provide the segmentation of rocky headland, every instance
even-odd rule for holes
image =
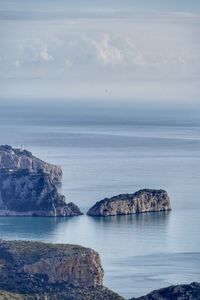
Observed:
[[[92,207],[88,210],[87,214],[93,216],[104,216],[123,215],[139,213],[152,212],[167,211],[171,210],[170,200],[168,195],[166,191],[162,190],[148,189],[140,190],[133,194],[123,194],[109,198],[106,198],[98,202]]]
[[[98,253],[91,249],[75,245],[53,244],[48,244],[40,242],[20,241],[8,241],[0,240],[0,293],[1,299],[49,299],[88,300],[120,300],[124,299],[103,286],[103,280],[104,272],[101,263],[100,257]]]
[[[101,263],[100,255],[95,251],[91,249],[75,245],[61,244],[53,244],[29,241],[8,241],[0,240],[0,299],[3,300],[125,300],[125,299],[103,285],[104,272]],[[200,283],[195,283],[167,287],[159,290],[154,291],[145,296],[129,299],[133,300],[200,300]]]
[[[129,300],[200,300],[200,283],[196,282],[194,282],[190,284],[186,284],[171,286],[157,290],[154,291],[145,296],[144,296],[137,298],[133,298]]]
[[[76,216],[82,214],[78,207],[74,204],[72,202],[67,204],[65,201],[65,197],[58,192],[57,188],[52,179],[52,176],[46,173],[41,170],[36,172],[28,170],[16,170],[0,169],[0,216],[69,216]]]
[[[26,150],[22,149],[14,148],[8,145],[1,145],[0,148],[0,169],[11,169],[15,170],[24,169],[37,172],[37,171],[41,170],[45,173],[49,174],[52,179],[54,183],[60,183],[62,180],[62,170],[60,166],[55,165],[45,162],[40,159],[36,157],[30,152]]]

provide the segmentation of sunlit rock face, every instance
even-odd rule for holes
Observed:
[[[60,166],[50,164],[39,159],[32,155],[32,153],[26,150],[12,148],[11,146],[5,145],[1,145],[0,148],[0,169],[4,168],[7,169],[11,169],[15,170],[22,169],[26,169],[32,171],[37,171],[41,170],[45,173],[49,174],[54,183],[58,183],[61,182],[62,178],[62,170]]]
[[[88,210],[87,214],[93,216],[103,216],[122,215],[140,213],[149,212],[153,212],[166,211],[171,210],[171,206],[169,197],[166,191],[162,190],[148,189],[144,189],[132,194],[123,194],[109,198],[106,198],[98,202],[92,207]]]
[[[78,207],[74,204],[72,202],[67,204],[65,201],[65,197],[59,193],[56,186],[52,180],[51,176],[41,171],[35,172],[27,170],[20,170],[16,171],[4,169],[0,169],[0,215],[3,216],[62,216],[76,216],[82,214]]]
[[[104,272],[101,263],[100,255],[95,251],[91,249],[75,245],[63,244],[50,244],[32,241],[8,241],[0,240],[0,299],[9,300],[99,300],[125,300],[114,292],[103,286],[103,282]]]
[[[75,245],[53,244],[48,244],[40,242],[24,241],[6,241],[0,240],[0,256],[1,260],[0,277],[0,289],[12,291],[31,292],[44,292],[63,291],[66,287],[85,288],[90,288],[103,285],[103,270],[101,264],[100,257],[98,253],[91,249]]]

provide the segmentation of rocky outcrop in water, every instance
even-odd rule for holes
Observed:
[[[148,189],[144,189],[132,194],[123,194],[109,198],[106,198],[98,202],[91,208],[89,210],[86,214],[93,216],[103,216],[122,215],[139,213],[150,212],[166,211],[171,210],[170,200],[168,195],[166,191],[162,190]]]
[[[11,169],[15,170],[22,169],[26,169],[30,171],[36,171],[34,172],[41,170],[45,173],[48,173],[51,177],[55,184],[61,182],[62,178],[62,170],[60,166],[50,164],[39,159],[32,155],[32,153],[26,150],[18,149],[10,147],[12,146],[5,145],[1,145],[0,148],[0,169],[4,168],[7,169]]]
[[[66,203],[63,195],[59,194],[57,188],[53,182],[50,175],[42,172],[32,172],[28,170],[21,170],[15,171],[11,170],[1,169],[0,172],[0,216],[70,216],[76,216],[82,214],[78,207],[72,203]]]
[[[117,300],[124,299],[103,286],[103,279],[104,273],[101,264],[100,258],[98,253],[91,249],[75,245],[53,244],[48,244],[39,242],[21,241],[6,241],[0,240],[0,294],[6,297],[0,299],[45,299],[56,300],[60,299],[77,300]]]
[[[167,287],[162,289],[156,290],[145,296],[137,298],[133,298],[129,300],[200,300],[200,283],[194,282],[193,283],[173,286]]]

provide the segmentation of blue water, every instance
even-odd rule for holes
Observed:
[[[0,237],[6,239],[27,239],[78,244],[95,249],[101,254],[102,262],[105,272],[105,285],[127,298],[143,295],[156,288],[160,288],[171,284],[186,283],[200,280],[200,198],[199,194],[200,172],[200,126],[196,124],[131,124],[98,124],[94,123],[84,124],[65,122],[56,125],[52,122],[30,122],[22,118],[19,122],[14,119],[6,119],[5,115],[0,121],[0,143],[18,146],[22,143],[37,156],[47,161],[62,165],[64,173],[64,177],[61,192],[65,194],[68,201],[74,201],[84,212],[97,201],[105,197],[128,192],[132,193],[142,188],[162,188],[167,190],[171,199],[173,210],[169,213],[150,213],[137,215],[100,218],[93,218],[85,215],[73,218],[24,218],[4,217],[0,218]]]

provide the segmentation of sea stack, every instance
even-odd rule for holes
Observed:
[[[166,191],[159,189],[160,190],[152,189],[142,189],[133,194],[123,194],[109,198],[106,198],[98,202],[92,207],[88,210],[87,214],[93,216],[104,216],[123,215],[140,213],[151,212],[167,211],[171,210],[171,206],[169,197]]]
[[[78,207],[74,204],[72,202],[67,204],[65,201],[65,197],[58,192],[57,188],[52,180],[52,176],[41,171],[36,172],[27,170],[15,170],[0,169],[0,216],[69,216],[76,216],[82,214]]]
[[[40,159],[36,157],[30,152],[21,148],[22,149],[16,148],[12,148],[11,146],[7,145],[1,145],[0,148],[0,169],[10,169],[14,170],[25,169],[27,170],[36,172],[41,170],[45,173],[49,174],[54,183],[60,183],[62,180],[62,170],[60,166],[55,165],[45,162]]]

